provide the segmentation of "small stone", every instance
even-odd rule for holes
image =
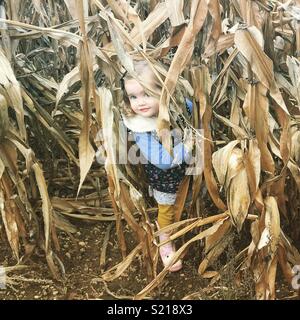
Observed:
[[[85,252],[85,248],[81,248],[80,251],[80,252],[84,253]]]
[[[183,277],[185,276],[184,273],[181,273],[180,276]]]
[[[53,290],[53,295],[57,295],[59,292],[55,290],[54,292]]]
[[[66,254],[66,256],[70,259],[71,259],[71,255],[68,251]]]
[[[39,299],[41,297],[39,295],[35,295],[34,298],[35,299]]]
[[[80,245],[78,246],[85,247],[86,245],[86,243],[82,241],[78,243]]]
[[[192,288],[192,284],[189,284],[188,287],[189,288],[191,289]]]
[[[79,231],[75,233],[77,234],[75,235],[80,236],[81,234],[81,232]]]

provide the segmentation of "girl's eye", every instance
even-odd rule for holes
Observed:
[[[136,96],[132,95],[130,96],[129,97],[130,100],[136,99]]]

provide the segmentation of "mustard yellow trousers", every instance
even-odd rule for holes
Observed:
[[[160,228],[162,228],[174,223],[175,213],[175,206],[173,205],[168,205],[158,204],[158,216],[157,221]]]

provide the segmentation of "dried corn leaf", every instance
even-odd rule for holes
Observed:
[[[26,133],[24,121],[24,113],[21,92],[20,85],[16,79],[13,71],[9,62],[4,54],[2,50],[0,50],[0,63],[1,67],[0,80],[0,94],[5,97],[8,104],[15,110],[17,117],[18,124],[20,132],[22,138],[26,139]]]
[[[230,158],[232,154],[233,150],[239,142],[237,140],[233,141],[232,141],[225,146],[214,153],[213,152],[212,159],[212,163],[218,179],[221,185],[225,185],[225,180],[228,168]]]
[[[224,219],[217,222],[217,223],[219,226],[218,230],[213,234],[212,235],[207,237],[206,239],[205,246],[205,252],[206,254],[216,245],[222,240],[224,236],[228,231],[231,225],[231,223],[229,219],[227,218]]]
[[[293,276],[294,276],[291,265],[290,264],[288,261],[286,252],[284,248],[280,245],[279,244],[278,253],[278,261],[279,263],[284,276],[289,284],[290,283],[291,283]]]
[[[10,28],[17,30],[21,30],[19,36],[24,35],[29,30],[33,31],[34,35],[35,36],[40,37],[38,36],[46,35],[61,42],[63,44],[67,46],[72,46],[77,47],[81,39],[81,37],[74,33],[59,29],[41,27],[30,24],[14,21],[2,19],[0,19],[0,23],[5,23],[10,26],[12,27]],[[15,36],[18,36],[17,32]],[[27,33],[26,36],[27,38]]]
[[[214,245],[206,256],[199,265],[198,272],[200,275],[204,274],[206,270],[224,251],[229,244],[231,240],[230,233],[231,233],[229,228],[222,236],[221,240],[219,241]]]
[[[129,74],[133,75],[135,74],[134,70],[133,61],[129,54],[126,51],[124,42],[121,36],[120,32],[118,32],[117,25],[113,19],[109,17],[108,22],[108,27],[110,31],[111,39],[117,54],[122,64],[129,73]]]
[[[275,81],[273,70],[273,63],[271,59],[264,53],[261,47],[248,29],[241,29],[236,31],[235,36],[235,44],[239,50],[247,60],[249,63],[253,72],[254,72],[258,79],[266,87],[270,90],[270,94],[279,106],[288,114],[289,114],[284,101],[281,94]]]
[[[0,208],[2,220],[3,221],[7,237],[13,253],[16,259],[19,261],[19,232],[16,219],[16,211],[15,213],[16,208],[14,202],[8,198],[12,195],[11,194],[12,190],[9,190],[9,185],[4,181],[3,177],[0,183],[1,188],[0,191]],[[4,189],[7,192],[5,196],[2,190]]]
[[[190,176],[185,176],[178,190],[178,195],[176,198],[175,208],[175,212],[174,216],[175,218],[175,222],[180,221],[181,217],[184,207],[185,203],[188,193],[189,190]]]
[[[287,64],[290,78],[292,82],[295,92],[295,98],[297,99],[298,105],[299,111],[300,109],[300,75],[299,77],[300,71],[300,64],[299,60],[294,57],[287,56]]]
[[[293,133],[291,137],[291,156],[295,161],[298,165],[300,168],[300,130]]]
[[[117,168],[116,167],[117,162],[116,153],[115,147],[117,143],[116,137],[113,129],[114,123],[113,104],[112,95],[109,89],[103,88],[99,88],[97,92],[99,99],[99,105],[96,105],[96,108],[100,109],[102,124],[103,136],[104,142],[104,146],[107,156],[105,166],[106,171],[110,175],[113,180],[116,193],[114,196],[118,201],[120,190]]]
[[[1,93],[0,96],[0,142],[6,133],[9,126],[8,110],[8,106],[5,98]]]
[[[91,166],[95,156],[95,152],[90,142],[91,107],[90,104],[92,95],[94,98],[94,102],[97,98],[95,88],[95,83],[93,73],[93,52],[92,52],[94,45],[92,40],[88,40],[85,25],[83,11],[83,4],[82,0],[78,4],[77,10],[80,14],[79,18],[80,26],[83,37],[83,41],[80,45],[80,72],[82,84],[81,91],[80,89],[81,104],[83,111],[84,116],[81,127],[81,132],[79,138],[79,142],[78,146],[79,152],[80,177],[80,181],[77,193],[78,194]]]
[[[61,230],[68,233],[76,233],[77,230],[78,229],[65,218],[60,214],[54,211],[53,220],[55,226]]]
[[[278,246],[278,245],[280,238],[280,216],[276,200],[274,197],[268,197],[264,200],[266,212],[265,213],[265,229],[264,229],[259,242],[258,247],[259,250],[266,246],[267,245],[269,245],[270,249],[270,253],[272,256],[276,253]]]
[[[166,7],[169,13],[169,17],[172,27],[175,27],[185,23],[185,17],[184,19],[183,9],[184,1],[182,0],[167,0],[165,1]]]
[[[141,24],[142,34],[140,31],[137,27],[133,28],[129,35],[131,39],[132,39],[134,43],[138,44],[142,43],[143,39],[143,35],[146,41],[162,23],[163,24],[168,17],[169,17],[169,13],[167,9],[166,4],[165,2],[161,2],[157,4],[157,5],[154,9]],[[107,48],[111,48],[111,45],[108,45]]]
[[[37,184],[40,194],[42,200],[42,204],[43,220],[44,224],[45,246],[45,250],[46,254],[48,254],[50,249],[50,244],[51,238],[50,238],[52,227],[52,213],[53,215],[52,206],[49,197],[47,188],[47,184],[42,170],[38,163],[34,163],[32,167],[33,171],[34,171]]]
[[[275,288],[275,283],[278,260],[276,255],[272,260],[269,266],[268,271],[268,280],[267,278],[268,283],[268,287],[269,287],[266,294],[266,299],[270,300],[270,299],[274,300],[276,295]]]
[[[228,186],[227,196],[228,208],[233,224],[236,226],[238,231],[240,231],[247,216],[251,200],[250,196],[250,192],[248,184],[248,180],[247,176],[246,169],[242,168],[237,174],[235,173]],[[231,174],[230,168],[228,174]]]
[[[158,126],[159,134],[162,139],[162,143],[171,155],[171,143],[170,136],[165,134],[167,133],[170,127],[170,122],[168,110],[168,107],[170,99],[170,95],[174,92],[177,80],[180,74],[191,58],[193,52],[196,36],[202,27],[204,23],[208,9],[206,1],[202,0],[197,0],[192,3],[190,21],[186,29],[181,42],[179,45],[166,77],[161,95],[158,119]]]
[[[212,20],[212,24],[209,36],[207,45],[205,51],[203,55],[205,58],[209,56],[210,55],[214,54],[221,49],[217,49],[218,41],[220,37],[222,29],[221,26],[221,21],[220,4],[218,0],[209,0],[208,2],[207,0],[208,10]]]
[[[249,146],[249,151],[248,155],[252,170],[250,171],[251,177],[249,177],[249,173],[248,176],[248,180],[252,179],[254,181],[253,186],[253,192],[257,192],[260,180],[261,170],[261,153],[256,139],[250,141]]]
[[[204,112],[203,119],[204,137],[205,135],[204,144],[204,164],[205,162],[204,171],[204,175],[207,187],[210,195],[213,201],[218,208],[226,210],[226,206],[221,199],[219,195],[218,188],[217,184],[213,175],[212,168],[212,159],[211,161],[212,155],[212,148],[210,142],[212,138],[211,136],[209,124],[211,117],[212,112],[211,110],[211,106],[208,105]]]
[[[290,160],[287,164],[287,166],[289,169],[297,185],[299,191],[300,189],[300,167],[292,160]],[[279,144],[273,134],[270,140],[269,138],[269,140],[270,146],[272,151],[275,155],[281,159],[282,159],[278,145]]]
[[[0,152],[1,160],[2,160],[5,167],[9,168],[9,171],[15,176],[19,175],[18,174],[17,159],[17,152],[15,146],[9,140],[5,140],[1,143],[0,144]]]
[[[255,130],[259,148],[261,153],[261,163],[262,169],[273,174],[275,170],[275,166],[274,161],[270,152],[267,145],[268,140],[269,126],[268,116],[269,110],[268,100],[266,96],[267,90],[263,85],[258,83],[254,85],[248,84],[248,90],[246,96],[244,105],[244,109],[249,119],[251,127]]]
[[[76,2],[72,0],[64,0],[65,3],[73,19],[75,20],[80,18],[81,15],[82,14],[77,11],[78,9]],[[81,0],[81,1],[83,4],[83,13],[84,17],[87,17],[88,15],[89,4],[88,0]]]
[[[129,267],[133,260],[141,250],[142,249],[142,245],[141,243],[135,247],[130,253],[122,262],[108,270],[103,274],[102,275],[103,280],[106,281],[112,281],[117,278]]]
[[[5,166],[2,160],[1,159],[0,157],[0,179],[1,179],[5,169]]]

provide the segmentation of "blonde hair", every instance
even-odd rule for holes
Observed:
[[[147,61],[143,60],[134,60],[133,63],[136,74],[140,77],[146,69],[149,71],[153,80],[153,83],[149,85],[150,89],[154,92],[161,91],[162,86],[161,85],[157,77],[150,66],[149,65]],[[126,72],[121,79],[121,85],[123,93],[123,102],[120,107],[122,113],[127,117],[134,116],[135,114],[131,107],[130,103],[129,98],[125,89],[125,81],[128,80],[135,79],[135,78]]]

